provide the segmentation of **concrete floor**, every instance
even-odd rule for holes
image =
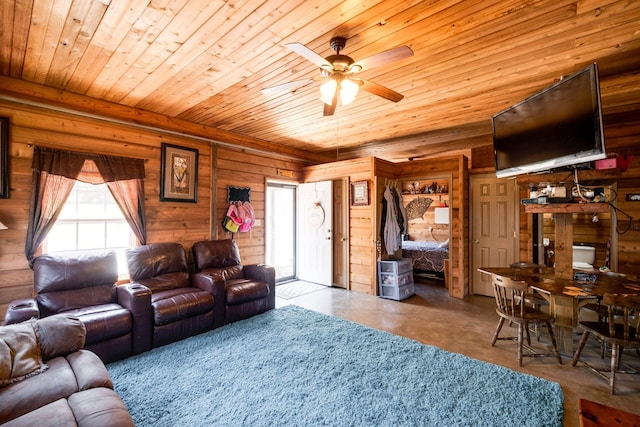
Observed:
[[[522,367],[518,367],[515,342],[507,340],[497,342],[495,348],[490,345],[498,320],[493,297],[471,296],[461,300],[449,296],[441,281],[420,279],[416,284],[416,295],[400,302],[336,288],[327,288],[287,300],[276,297],[276,307],[293,304],[406,337],[453,352],[464,354],[471,357],[557,382],[562,386],[565,402],[564,426],[575,427],[580,425],[578,414],[578,399],[583,398],[640,415],[640,375],[617,375],[617,395],[610,395],[608,383],[580,363],[575,367],[570,366],[570,357],[563,357],[563,365],[558,365],[553,357],[524,358]],[[583,353],[593,363],[608,367],[609,359],[601,360],[599,356],[599,344],[591,338]],[[624,353],[624,359],[640,368],[640,358],[633,350]],[[515,336],[517,329],[504,326],[502,336]],[[548,336],[543,328],[540,345],[549,344]],[[577,332],[575,337],[576,347],[579,336]]]

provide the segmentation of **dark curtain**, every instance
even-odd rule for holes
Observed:
[[[146,243],[146,229],[144,213],[144,196],[143,181],[145,176],[143,160],[104,155],[83,153],[40,147],[35,147],[32,165],[33,179],[28,228],[26,238],[25,253],[31,267],[37,248],[41,245],[60,213],[76,180],[96,184],[106,183],[131,228],[142,245]]]

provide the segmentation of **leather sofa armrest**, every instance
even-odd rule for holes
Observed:
[[[243,272],[245,277],[254,280],[258,280],[263,281],[269,284],[270,288],[275,285],[275,268],[272,266],[264,264],[255,264],[251,265],[243,265]]]
[[[19,323],[33,318],[40,319],[40,312],[36,300],[33,298],[27,298],[15,300],[9,303],[5,316],[4,322],[8,325],[9,324]]]
[[[269,293],[267,307],[271,309],[275,308],[275,268],[272,266],[264,264],[243,265],[243,273],[246,279],[258,280],[266,282],[269,288]]]
[[[136,282],[132,282],[117,287],[118,303],[131,312],[133,320],[132,335],[133,339],[132,346],[133,354],[138,354],[151,349],[153,336],[153,312],[151,304],[151,291],[148,287]]]
[[[191,275],[192,286],[211,293],[214,299],[214,328],[216,328],[224,325],[226,304],[225,287],[226,282],[222,275],[217,274],[213,274],[203,271],[204,272],[195,273]]]

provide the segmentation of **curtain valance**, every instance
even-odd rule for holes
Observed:
[[[36,147],[32,164],[34,171],[47,173],[94,184],[98,183],[119,181],[145,178],[144,159],[138,159],[107,155],[85,153],[42,147]]]

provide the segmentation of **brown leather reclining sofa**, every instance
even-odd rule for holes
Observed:
[[[237,244],[230,240],[199,241],[192,247],[197,273],[189,273],[184,247],[177,243],[160,243],[129,248],[126,252],[131,283],[117,286],[117,260],[114,252],[78,252],[61,255],[43,255],[34,261],[34,286],[37,297],[13,301],[9,304],[5,318],[5,324],[23,323],[0,327],[0,423],[15,426],[48,425],[127,426],[133,424],[127,410],[113,390],[113,385],[103,364],[120,359],[242,319],[267,311],[275,307],[275,269],[265,265],[242,265]],[[2,381],[4,355],[15,351],[8,346],[2,347],[3,328],[19,328],[32,323],[38,326],[42,357],[48,364],[48,370],[18,382]],[[82,339],[78,339],[78,326],[82,331]],[[75,326],[65,326],[70,320]]]
[[[105,366],[95,353],[82,349],[85,341],[85,326],[78,319],[67,315],[56,315],[45,318],[7,326],[0,326],[0,425],[8,427],[26,426],[109,426],[120,427],[135,426],[125,406],[113,389],[113,384]]]

